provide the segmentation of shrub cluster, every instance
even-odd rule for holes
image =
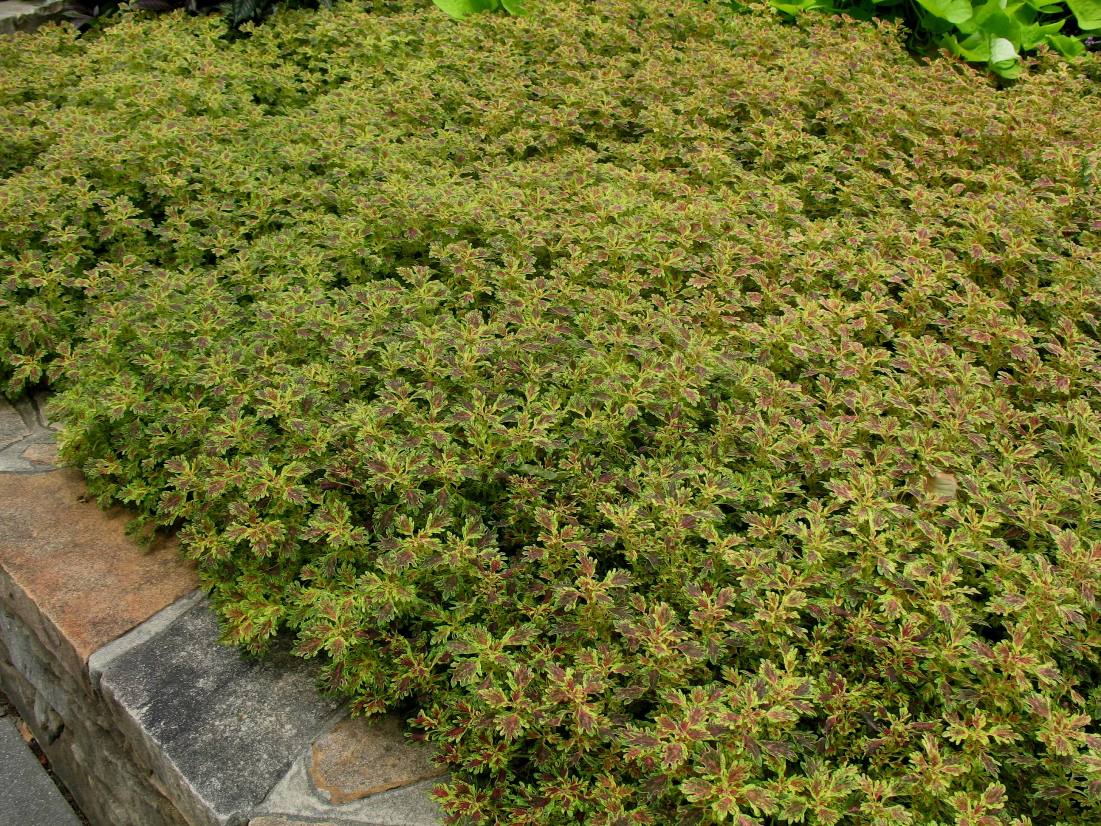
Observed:
[[[225,42],[219,19],[131,18],[81,41],[57,28],[0,42],[0,367],[9,392],[52,381],[66,458],[82,467],[98,499],[134,506],[142,528],[176,528],[223,615],[228,639],[259,651],[284,632],[363,713],[406,709],[453,773],[437,794],[454,820],[497,823],[1079,826],[1101,820],[1101,346],[1098,319],[1101,278],[1101,71],[1093,55],[1075,67],[1043,57],[1014,88],[1000,91],[963,66],[914,62],[891,26],[820,19],[799,28],[686,0],[569,0],[527,19],[481,14],[461,24],[411,5],[282,14],[247,37]]]

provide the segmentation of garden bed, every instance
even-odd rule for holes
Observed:
[[[0,371],[11,395],[53,388],[62,460],[79,469],[97,503],[132,507],[135,537],[177,536],[231,641],[251,652],[318,660],[323,681],[364,714],[399,713],[432,743],[449,776],[435,796],[454,818],[515,824],[816,823],[1081,823],[1101,820],[1101,510],[1101,192],[1101,64],[1094,53],[1069,61],[1040,50],[1010,86],[956,61],[914,59],[894,25],[804,16],[798,24],[690,0],[565,0],[524,19],[482,14],[458,23],[412,1],[280,12],[263,25],[230,32],[218,17],[128,15],[80,40],[56,27],[0,41]],[[142,680],[109,680],[99,684],[141,706]],[[290,737],[297,749],[319,734],[320,716]]]

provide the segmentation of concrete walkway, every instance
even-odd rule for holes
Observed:
[[[81,826],[79,820],[34,754],[18,733],[11,717],[5,714],[5,706],[0,705],[0,823],[24,826]]]

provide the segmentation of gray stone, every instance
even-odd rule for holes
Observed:
[[[321,698],[315,688],[315,672],[308,663],[285,652],[268,655],[258,660],[245,660],[236,650],[220,645],[217,621],[204,601],[184,613],[159,634],[114,658],[99,675],[101,695],[116,708],[116,719],[187,818],[195,824],[225,824],[242,819],[265,798],[294,758],[330,725],[339,703]]]
[[[4,0],[0,5],[0,34],[8,34],[18,31],[31,31],[46,22],[60,18],[65,5],[65,0]]]
[[[33,465],[46,469],[55,469],[59,463],[58,448],[53,440],[44,442],[34,442],[26,446],[20,453],[20,458]]]
[[[0,822],[22,826],[80,826],[79,820],[16,730],[9,718],[0,719]]]
[[[101,675],[113,661],[123,654],[150,640],[168,628],[170,624],[203,600],[204,595],[201,589],[196,589],[155,614],[146,621],[125,634],[96,651],[89,657],[87,665],[88,673],[94,688],[98,689]]]
[[[151,771],[139,761],[114,722],[107,707],[93,691],[87,679],[71,670],[58,656],[58,645],[40,641],[40,630],[49,624],[44,617],[35,622],[38,632],[23,623],[28,607],[23,604],[18,616],[10,611],[12,595],[8,589],[0,589],[0,685],[46,754],[56,775],[62,780],[91,822],[97,826],[189,826],[155,781]],[[19,823],[0,816],[0,824]]]
[[[31,431],[18,411],[6,400],[0,397],[0,449],[6,448],[30,436]]]

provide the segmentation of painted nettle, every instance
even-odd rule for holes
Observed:
[[[65,459],[83,469],[94,497],[136,509],[135,533],[176,529],[223,617],[226,639],[259,652],[285,634],[363,714],[397,709],[435,746],[451,775],[437,795],[455,823],[1072,826],[1101,821],[1101,298],[1101,59],[1040,53],[1010,87],[959,61],[913,59],[898,25],[807,15],[798,24],[686,0],[567,0],[526,16],[477,14],[459,24],[422,3],[281,12],[239,37],[219,17],[129,14],[81,38],[58,26],[0,42],[0,373],[10,395],[51,385]]]

